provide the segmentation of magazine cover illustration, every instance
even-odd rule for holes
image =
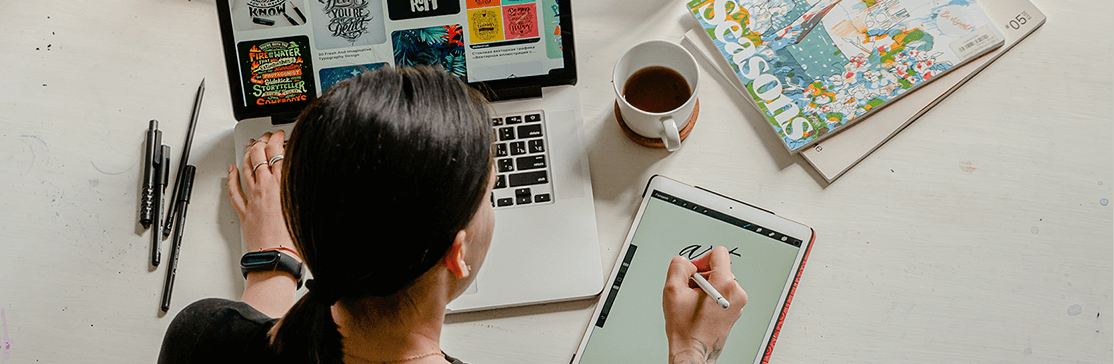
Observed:
[[[686,6],[708,34],[744,85],[760,111],[789,150],[796,152],[853,123],[947,71],[1000,46],[1004,39],[975,0],[690,0]]]

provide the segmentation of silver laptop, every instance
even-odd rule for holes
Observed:
[[[579,95],[577,89],[570,6],[567,0],[488,1],[484,0],[339,1],[290,0],[279,2],[217,0],[217,4],[234,114],[238,122],[234,132],[234,154],[242,166],[242,151],[250,140],[268,131],[292,131],[297,113],[330,86],[365,71],[388,65],[438,64],[492,99],[493,151],[498,175],[496,187],[489,201],[495,208],[496,228],[486,261],[471,287],[447,308],[456,312],[568,300],[593,296],[602,291],[603,279]]]

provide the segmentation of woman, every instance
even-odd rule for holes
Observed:
[[[166,332],[160,363],[231,361],[314,363],[461,363],[440,350],[439,340],[447,303],[464,292],[481,267],[495,226],[490,198],[494,180],[489,120],[482,96],[448,73],[428,68],[394,69],[388,67],[364,73],[329,90],[303,112],[285,150],[283,132],[263,136],[246,150],[242,170],[229,167],[228,192],[240,219],[248,251],[276,251],[303,262],[314,274],[307,294],[294,303],[297,282],[293,273],[273,270],[247,272],[242,302],[214,299],[198,301],[181,311]],[[721,309],[689,281],[693,272],[704,271],[713,285],[733,303],[746,301],[746,295],[731,275],[727,251],[720,247],[693,263],[679,256],[671,262],[663,296],[671,362],[713,362],[744,305]]]

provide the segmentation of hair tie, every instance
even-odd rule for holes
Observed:
[[[313,294],[313,298],[319,299],[319,302],[331,305],[337,302],[341,296],[334,291],[315,279],[310,279],[305,282],[306,288]]]

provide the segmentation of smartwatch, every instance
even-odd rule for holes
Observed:
[[[241,270],[246,279],[248,272],[263,271],[280,271],[290,273],[297,282],[297,287],[301,288],[302,284],[303,266],[301,262],[286,254],[275,250],[266,250],[268,251],[251,252],[243,255],[240,262]]]

